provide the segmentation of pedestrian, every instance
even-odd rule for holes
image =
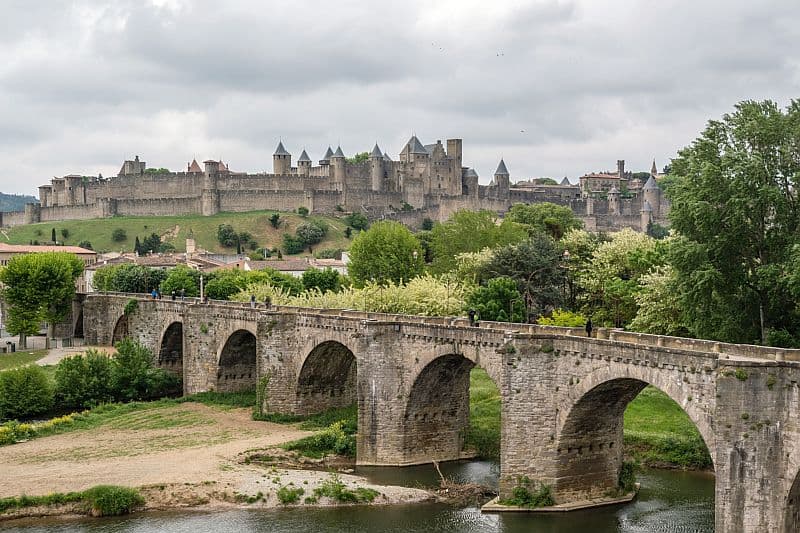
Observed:
[[[161,289],[157,290],[157,297],[159,300],[162,299],[162,294],[160,290]]]
[[[176,301],[176,292],[177,291],[173,290],[171,292],[171,299],[172,301]]]
[[[203,298],[203,302],[207,305],[209,305],[209,299],[207,294],[205,294]]]
[[[251,294],[250,301],[250,307],[254,309],[256,305],[256,298],[254,294]]]
[[[468,312],[470,326],[475,326],[475,318],[476,312],[474,309],[470,309]]]
[[[151,292],[151,296],[154,301],[157,298],[158,294],[156,289],[154,287]]]
[[[264,297],[264,304],[266,309],[270,309],[271,305],[271,299],[269,295],[268,295]]]
[[[585,327],[587,333],[587,337],[591,337],[592,335],[593,324],[592,323],[591,318],[588,318]]]
[[[186,301],[185,300],[185,288],[181,288],[180,293],[180,297],[182,302]]]

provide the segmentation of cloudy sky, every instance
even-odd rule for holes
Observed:
[[[654,157],[660,167],[697,136],[707,120],[729,111],[738,100],[771,98],[783,105],[800,96],[800,6],[799,0],[560,0],[310,1],[180,0],[58,1],[2,0],[0,7],[0,191],[32,194],[53,176],[71,173],[114,175],[124,159],[139,155],[151,166],[182,170],[190,159],[223,158],[233,171],[271,171],[271,155],[280,137],[296,159],[304,147],[316,161],[328,145],[340,144],[347,155],[371,149],[376,140],[394,159],[413,131],[426,143],[457,136],[464,139],[464,163],[476,169],[486,184],[502,155],[514,179],[544,176],[575,178],[587,171],[613,169],[617,158],[625,159],[630,170],[646,170]]]

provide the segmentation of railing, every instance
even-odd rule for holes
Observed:
[[[741,344],[723,343],[714,341],[631,332],[619,329],[595,328],[593,338],[602,341],[621,342],[658,348],[718,354],[720,358],[739,358],[763,360],[800,362],[800,349],[791,349]],[[464,328],[477,327],[470,325],[469,320],[463,317],[439,317],[370,312],[346,309],[329,309],[274,305],[270,307],[256,301],[255,309],[263,311],[280,312],[332,318],[339,318],[413,324],[419,325]],[[587,337],[584,328],[551,326],[488,321],[479,321],[477,328],[521,334]],[[176,298],[175,302],[193,305],[211,305],[238,308],[251,308],[251,302],[234,302],[226,300],[209,300],[205,303],[196,297]],[[150,295],[141,293],[97,292],[88,295],[109,296],[116,296],[146,300],[153,300]],[[172,301],[170,296],[156,301]]]

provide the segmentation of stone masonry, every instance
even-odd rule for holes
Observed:
[[[674,399],[694,422],[710,450],[716,475],[716,528],[718,532],[800,531],[800,351],[719,343],[599,329],[596,338],[586,338],[580,329],[484,322],[473,328],[465,319],[418,317],[333,310],[256,307],[238,303],[154,300],[137,295],[90,294],[83,303],[84,333],[88,344],[107,344],[129,335],[153,349],[159,366],[182,373],[185,393],[236,390],[256,386],[263,411],[290,414],[306,414],[354,403],[358,405],[357,463],[363,465],[408,465],[462,457],[469,412],[469,369],[482,366],[501,391],[501,495],[508,495],[521,477],[550,486],[558,503],[579,501],[616,491],[622,459],[622,418],[626,405],[649,383]],[[124,309],[131,300],[137,301],[136,309],[125,316]]]

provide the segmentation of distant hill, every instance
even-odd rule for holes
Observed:
[[[38,199],[36,197],[28,195],[21,195],[0,193],[0,212],[23,211],[25,204],[33,202],[38,203]]]

